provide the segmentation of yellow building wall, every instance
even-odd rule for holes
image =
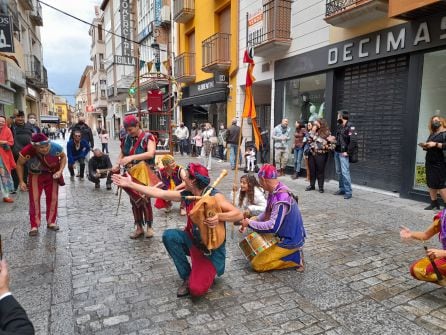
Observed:
[[[202,81],[212,78],[214,74],[201,71],[202,65],[202,41],[213,35],[219,31],[219,24],[218,20],[220,12],[226,9],[230,6],[231,16],[231,44],[230,49],[231,65],[229,69],[229,84],[236,88],[236,76],[238,69],[238,57],[237,53],[239,36],[238,32],[239,10],[237,0],[195,0],[195,14],[193,18],[185,24],[179,24],[178,33],[178,54],[190,51],[187,37],[191,32],[195,31],[195,58],[196,82]],[[235,90],[230,90],[227,105],[227,119],[229,124],[235,115],[236,101]]]
[[[57,115],[58,116],[60,117],[60,121],[66,123],[68,119],[68,111],[67,104],[62,104],[56,103],[55,106],[55,111]],[[62,113],[59,113],[59,107],[62,111]]]
[[[330,43],[335,43],[346,40],[372,32],[377,31],[391,27],[406,22],[406,21],[396,19],[388,18],[384,18],[379,20],[373,21],[360,26],[347,29],[345,28],[330,26]]]

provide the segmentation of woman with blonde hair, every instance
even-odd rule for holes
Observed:
[[[440,209],[440,205],[437,198],[437,193],[439,193],[445,204],[446,202],[446,169],[445,154],[444,150],[446,150],[446,122],[444,118],[437,115],[431,117],[428,127],[430,132],[429,137],[425,143],[418,143],[426,152],[425,164],[426,180],[429,191],[431,201],[430,205],[425,208],[425,210]]]

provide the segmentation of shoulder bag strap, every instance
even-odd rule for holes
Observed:
[[[143,130],[142,132],[139,136],[138,139],[129,152],[129,155],[134,155],[135,152],[137,148],[140,144],[144,138],[145,134]]]

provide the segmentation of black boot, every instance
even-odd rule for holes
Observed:
[[[438,201],[439,200],[431,200],[431,201],[430,205],[424,208],[424,210],[429,210],[438,209],[438,210],[440,209],[440,205]]]

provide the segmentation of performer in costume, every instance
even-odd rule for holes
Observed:
[[[418,280],[432,282],[437,282],[438,279],[434,271],[433,266],[428,258],[431,258],[437,266],[438,269],[443,276],[446,276],[446,209],[442,210],[433,217],[433,222],[424,232],[420,231],[413,231],[403,226],[400,232],[401,239],[412,239],[424,241],[429,239],[438,233],[439,239],[442,244],[443,249],[439,249],[431,248],[427,249],[427,255],[428,256],[414,262],[410,267],[410,272],[413,277]]]
[[[29,175],[28,173],[29,197],[29,211],[31,227],[29,235],[34,236],[38,234],[38,228],[41,222],[41,212],[40,199],[43,191],[45,192],[46,202],[46,212],[47,228],[56,231],[60,229],[57,223],[58,195],[59,185],[63,186],[64,184],[62,173],[67,161],[66,155],[64,154],[62,146],[49,140],[43,133],[32,134],[31,143],[25,146],[20,152],[16,167],[19,180],[20,190],[27,191],[27,185],[24,180],[24,166],[28,163]]]
[[[163,165],[163,168],[160,168],[158,172],[160,178],[163,184],[161,188],[165,190],[180,190],[184,189],[185,185],[183,179],[185,172],[181,166],[176,164],[173,156],[167,154],[167,155],[162,156],[161,161]],[[172,206],[172,202],[161,199],[157,199],[155,203],[155,207],[159,209],[164,208],[166,212],[170,211]],[[186,211],[184,202],[181,202],[180,209],[180,215],[186,215]]]
[[[133,182],[128,178],[116,175],[112,177],[115,184],[122,187],[128,187],[150,196],[172,201],[178,201],[185,200],[188,217],[185,230],[173,229],[166,230],[163,235],[163,242],[172,259],[183,282],[176,293],[178,297],[189,295],[197,296],[204,295],[210,288],[216,275],[221,276],[224,272],[226,251],[224,243],[219,247],[211,251],[207,251],[201,240],[199,228],[191,220],[189,215],[195,204],[196,200],[187,200],[185,196],[202,196],[209,188],[210,180],[207,169],[203,165],[191,163],[186,169],[184,178],[185,190],[181,191],[173,191],[139,185]],[[214,197],[223,212],[207,218],[202,222],[210,228],[214,228],[219,224],[226,221],[235,222],[239,221],[243,218],[243,214],[229,202],[218,190],[213,189],[210,195]],[[186,257],[191,256],[191,265]]]
[[[265,212],[256,217],[242,219],[242,225],[241,232],[245,231],[247,227],[259,233],[274,233],[279,237],[280,241],[253,258],[251,265],[255,271],[260,272],[294,267],[299,270],[303,270],[303,263],[302,248],[306,237],[302,218],[297,203],[291,194],[289,188],[277,180],[278,175],[275,166],[266,163],[258,172],[259,182],[263,189],[269,193]]]
[[[113,168],[114,173],[119,171],[119,166],[121,165],[127,168],[132,166],[142,161],[146,162],[151,169],[154,165],[155,161],[156,139],[151,133],[145,132],[140,128],[140,124],[137,118],[132,115],[124,117],[124,127],[127,133],[121,141],[121,152],[118,158],[118,162]],[[132,240],[144,235],[143,225],[147,225],[146,236],[148,238],[155,236],[152,228],[153,216],[151,201],[149,197],[141,197],[136,200],[131,195],[130,197],[136,230],[129,236]]]

